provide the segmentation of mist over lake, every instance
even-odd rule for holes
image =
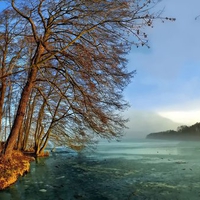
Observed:
[[[4,191],[0,191],[0,199],[7,200],[60,200],[73,200],[77,199],[88,200],[105,200],[130,200],[157,199],[196,200],[200,198],[200,181],[199,177],[200,171],[199,167],[200,163],[199,155],[200,151],[200,144],[197,142],[183,142],[175,141],[153,140],[141,139],[125,142],[103,142],[99,143],[96,149],[78,154],[73,152],[67,152],[61,149],[53,153],[47,158],[42,158],[31,164],[31,172],[24,177],[20,178],[18,182]]]

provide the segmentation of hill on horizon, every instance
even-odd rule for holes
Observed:
[[[200,140],[200,123],[198,122],[190,126],[182,125],[178,127],[176,131],[174,130],[170,130],[158,132],[156,132],[148,134],[146,138],[151,139],[167,139],[184,140]]]

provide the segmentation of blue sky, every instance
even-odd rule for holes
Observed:
[[[173,17],[177,18],[175,22],[167,22],[163,23],[158,20],[154,25],[154,28],[150,28],[145,31],[149,34],[150,47],[149,51],[145,46],[138,49],[133,48],[128,56],[129,62],[128,66],[129,70],[137,69],[137,74],[125,91],[125,97],[130,102],[131,106],[129,113],[131,120],[137,120],[137,118],[132,119],[131,117],[136,111],[145,112],[152,112],[178,123],[190,125],[200,121],[200,39],[200,18],[195,20],[196,16],[200,15],[200,0],[163,0],[155,9],[165,8],[162,16]]]

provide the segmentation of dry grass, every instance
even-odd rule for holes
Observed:
[[[12,155],[12,159],[8,160],[6,160],[2,157],[0,157],[0,190],[2,190],[14,183],[16,182],[19,176],[22,176],[29,171],[30,167],[30,162],[34,160],[34,158],[30,156],[25,155],[21,152],[17,151],[14,151]]]

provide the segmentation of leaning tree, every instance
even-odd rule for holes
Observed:
[[[164,20],[160,17],[160,13],[154,13],[151,7],[155,5],[155,1],[147,0],[68,0],[36,0],[32,1],[18,0],[9,0],[11,8],[18,16],[21,20],[21,25],[14,28],[21,28],[21,39],[18,35],[19,40],[26,37],[30,39],[29,47],[31,54],[27,46],[27,62],[20,63],[26,71],[25,78],[25,83],[23,87],[18,105],[17,112],[6,144],[4,153],[6,158],[10,157],[24,121],[28,103],[30,101],[33,90],[38,90],[42,96],[39,100],[43,106],[39,125],[43,128],[46,133],[50,127],[51,131],[47,134],[54,134],[57,127],[62,127],[62,133],[61,138],[64,138],[63,133],[69,137],[74,134],[78,139],[78,136],[87,138],[90,135],[96,135],[107,138],[118,137],[121,133],[126,121],[120,114],[129,104],[123,99],[123,90],[133,76],[135,72],[128,72],[126,66],[127,62],[126,55],[130,50],[132,45],[147,45],[147,36],[144,30],[144,26],[152,26],[154,19],[158,18]],[[49,90],[54,96],[52,100]],[[49,124],[46,130],[44,124]],[[55,94],[60,97],[55,98]],[[52,124],[51,116],[53,119],[53,126]]]

